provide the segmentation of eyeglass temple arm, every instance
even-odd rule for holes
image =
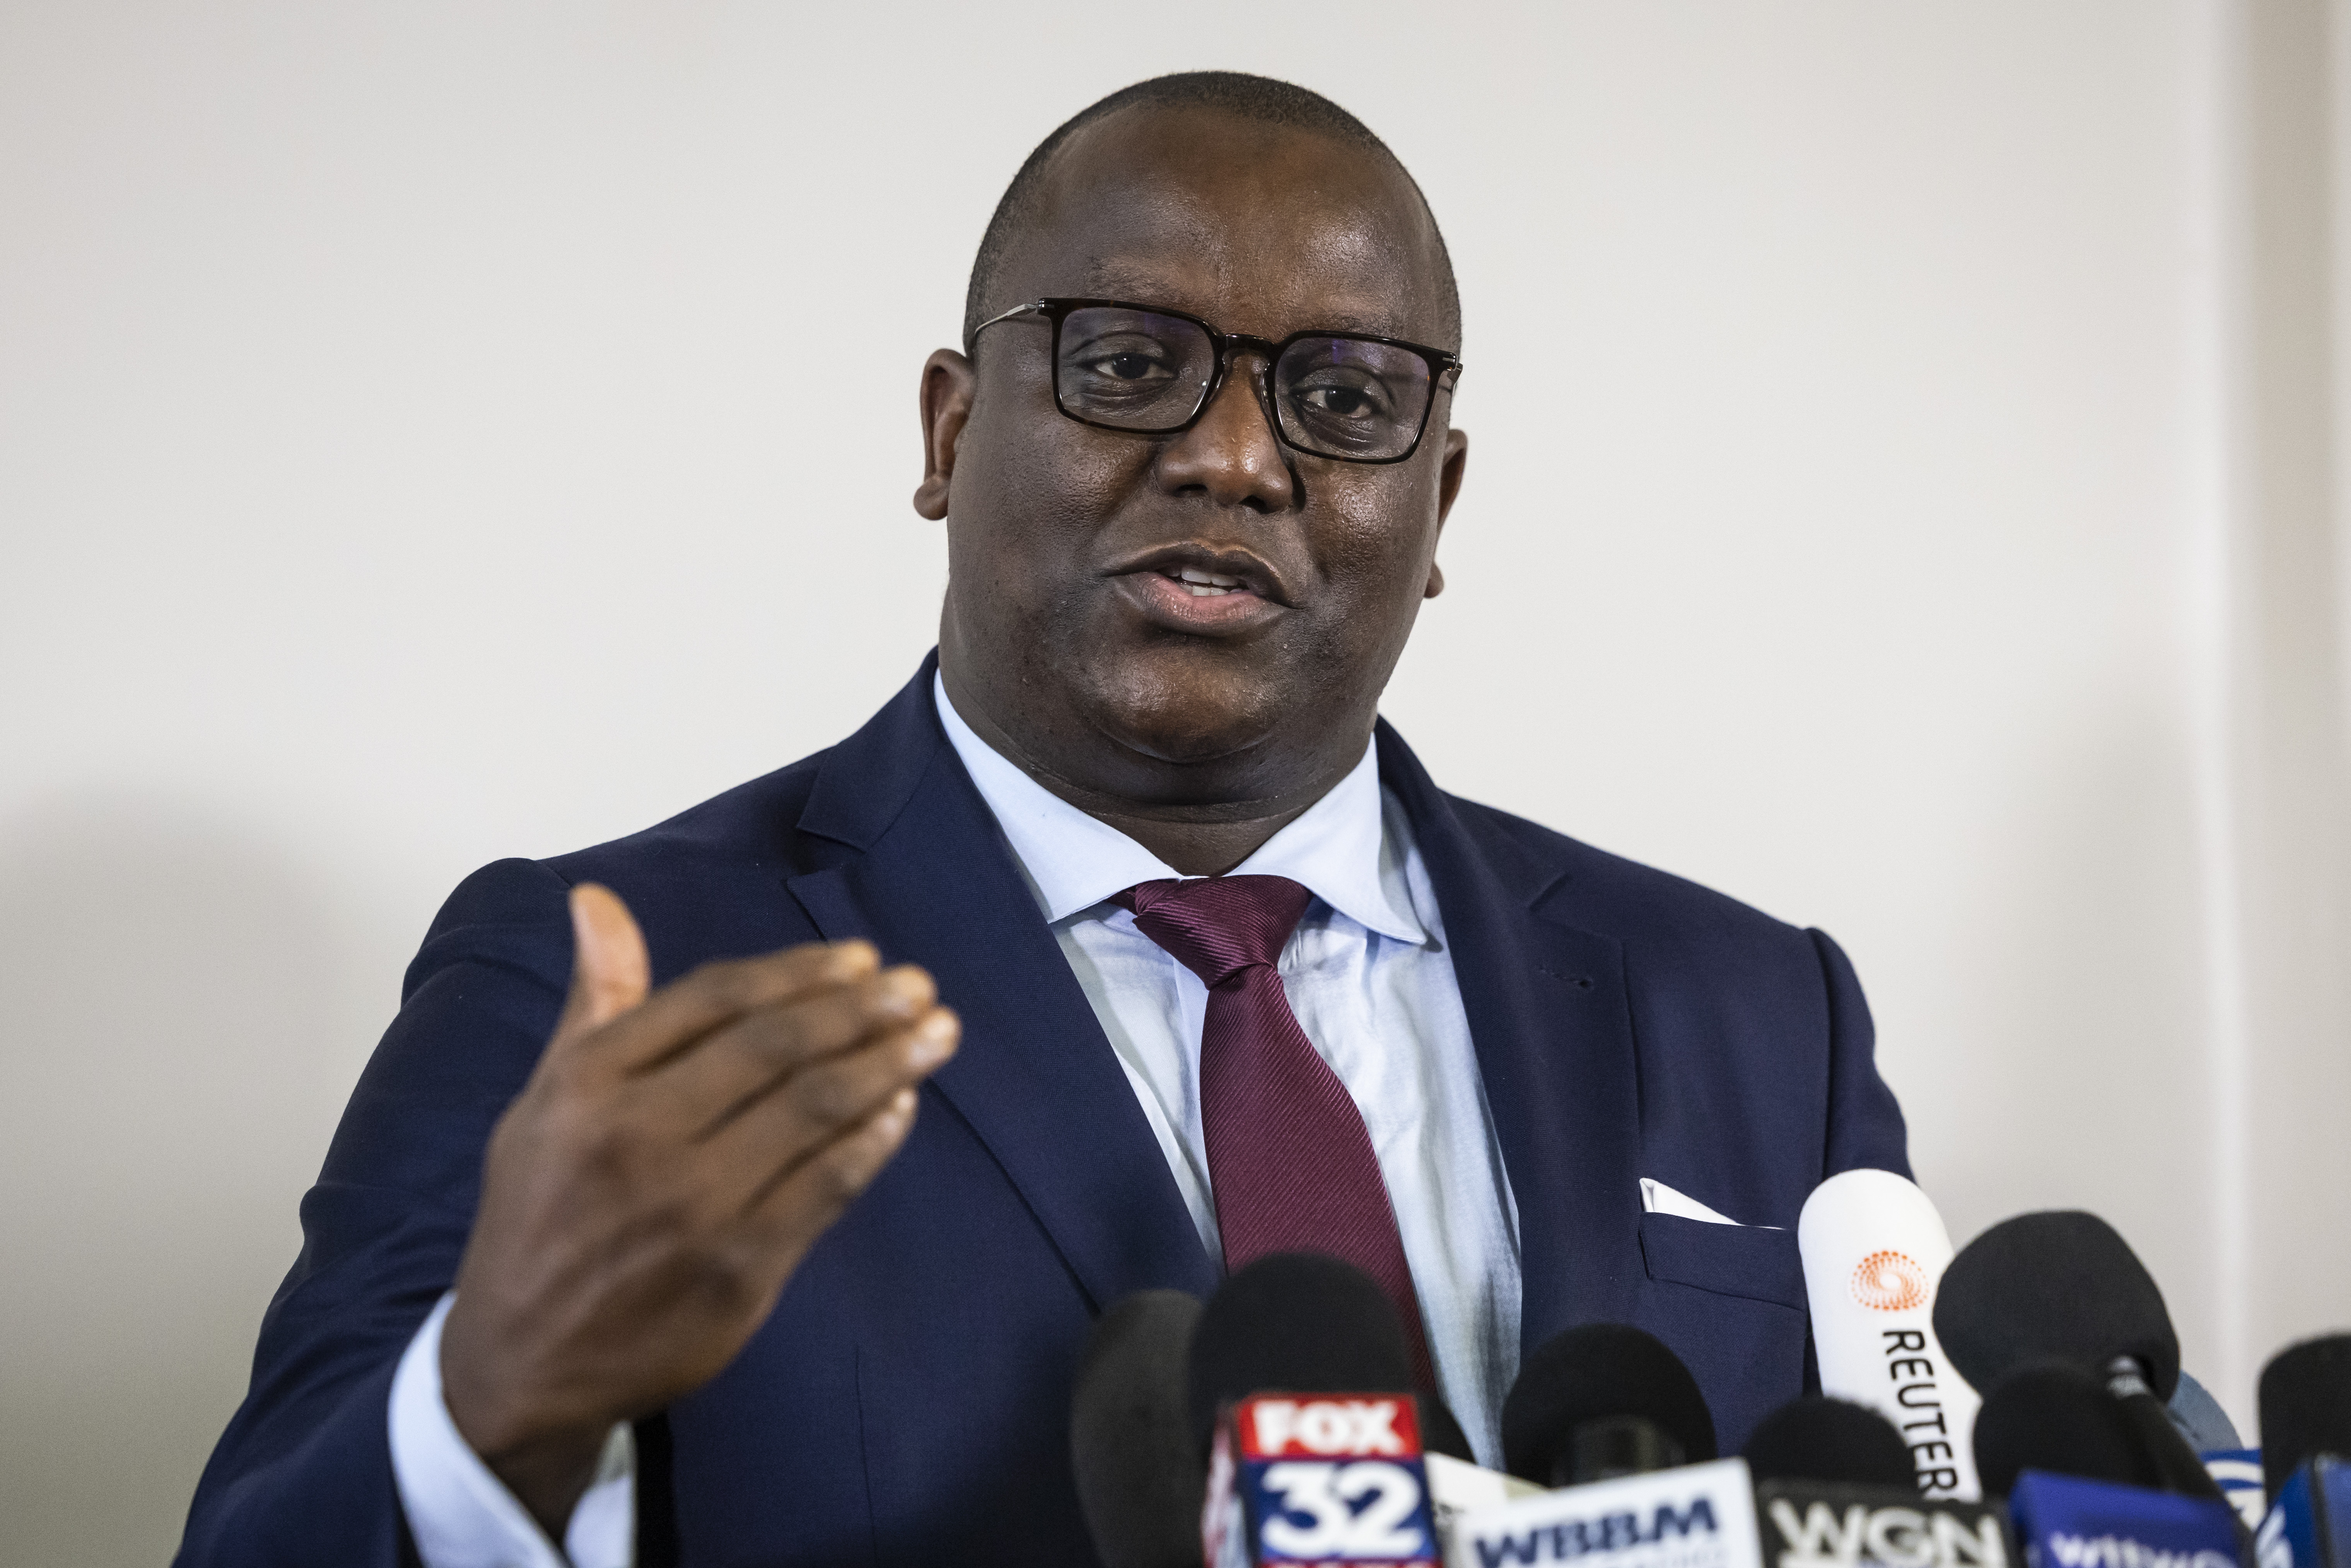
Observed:
[[[1048,308],[1044,300],[1040,299],[1027,302],[1006,310],[975,326],[966,337],[965,350],[967,356],[971,353],[980,332],[997,324],[1027,315],[1043,313]]]

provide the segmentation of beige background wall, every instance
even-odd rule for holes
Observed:
[[[255,1321],[296,1245],[294,1209],[433,907],[472,866],[621,834],[834,739],[885,698],[928,646],[945,560],[937,529],[914,517],[915,368],[956,330],[967,256],[1001,185],[1035,140],[1098,92],[1157,70],[1225,65],[1293,77],[1364,113],[1429,189],[1463,277],[1472,472],[1442,554],[1448,574],[1386,706],[1449,785],[1834,931],[1869,984],[1922,1178],[1960,1239],[2022,1207],[2086,1205],[2116,1220],[2162,1279],[2197,1370],[2249,1421],[2253,1373],[2289,1334],[2351,1322],[2351,1077],[2339,328],[2346,26],[2318,0],[1658,0],[1344,9],[1206,4],[1171,14],[1080,5],[155,5],[0,2],[0,1562],[131,1563],[166,1557],[204,1452],[239,1396]]]

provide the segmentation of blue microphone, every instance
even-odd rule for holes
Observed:
[[[2262,1458],[2273,1506],[2255,1540],[2259,1568],[2351,1568],[2351,1334],[2335,1334],[2295,1344],[2273,1358],[2262,1373],[2258,1393],[2262,1443]]]
[[[1991,1387],[1973,1429],[1978,1469],[1987,1491],[2007,1494],[2012,1529],[2032,1568],[2242,1568],[2250,1541],[2236,1510],[2217,1496],[2189,1496],[2168,1490],[2166,1469],[2144,1440],[2144,1434],[2097,1375],[2069,1360],[2043,1359],[2016,1367]]]
[[[2025,1470],[2017,1477],[2009,1493],[2011,1521],[2029,1563],[2039,1568],[2244,1568],[2240,1553],[2241,1521],[2227,1502],[2046,1471]]]

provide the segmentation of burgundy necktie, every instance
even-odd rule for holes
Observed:
[[[1246,875],[1142,883],[1116,897],[1149,937],[1198,977],[1208,989],[1200,1058],[1200,1097],[1208,1165],[1227,1267],[1234,1270],[1270,1252],[1312,1251],[1335,1256],[1369,1274],[1393,1300],[1404,1325],[1416,1384],[1432,1391],[1435,1385],[1417,1304],[1395,1214],[1361,1112],[1346,1088],[1310,1042],[1289,1004],[1276,962],[1313,894],[1299,883],[1277,876]]]

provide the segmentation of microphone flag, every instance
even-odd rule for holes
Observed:
[[[2242,1568],[2238,1550],[2241,1524],[2232,1507],[2224,1501],[2029,1469],[2021,1472],[2008,1499],[2011,1523],[2032,1568]]]
[[[1764,1563],[1776,1568],[2020,1568],[2001,1508],[1994,1503],[1926,1500],[1904,1489],[1794,1480],[1765,1480],[1756,1486]]]
[[[1203,1559],[1212,1568],[1266,1568],[1294,1563],[1331,1568],[1437,1568],[1440,1552],[1434,1523],[1415,1399],[1406,1395],[1268,1394],[1233,1401],[1215,1429],[1202,1521]]]
[[[2351,1568],[2351,1463],[2323,1454],[2296,1468],[2280,1488],[2276,1500],[2256,1536],[2257,1568]]]
[[[1539,1564],[1575,1563],[1582,1568],[1755,1568],[1761,1562],[1750,1474],[1743,1459],[1733,1458],[1574,1486],[1462,1514],[1452,1522],[1449,1568],[1527,1568]]]

